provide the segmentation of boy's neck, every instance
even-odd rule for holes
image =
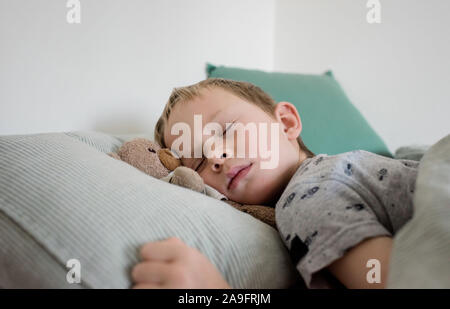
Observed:
[[[294,164],[292,166],[289,170],[288,173],[289,177],[286,177],[286,181],[280,187],[279,193],[275,195],[273,199],[269,204],[275,206],[282,194],[286,188],[286,187],[296,172],[301,165],[308,157],[306,153],[300,149],[299,152],[299,157],[298,161]]]
[[[296,171],[300,166],[308,157],[307,155],[303,150],[299,150],[299,159],[296,167],[295,170]],[[293,175],[292,173],[292,175],[291,178]]]

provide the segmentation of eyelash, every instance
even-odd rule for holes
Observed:
[[[222,137],[223,136],[226,134],[227,130],[228,130],[234,125],[235,121],[234,121],[226,128],[225,129],[222,133]],[[197,172],[201,166],[202,166],[205,161],[206,158],[204,156],[202,160],[199,164],[195,170]]]

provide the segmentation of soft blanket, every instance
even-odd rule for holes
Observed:
[[[416,184],[414,200],[414,214],[411,220],[403,226],[401,230],[394,236],[394,244],[390,263],[387,288],[450,288],[450,135],[447,135],[427,150],[421,159]]]

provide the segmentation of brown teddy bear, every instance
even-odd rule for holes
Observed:
[[[198,192],[205,193],[205,186],[202,178],[194,170],[181,166],[181,161],[173,156],[172,152],[168,149],[163,149],[157,144],[149,140],[142,138],[137,138],[124,143],[118,150],[117,153],[108,153],[110,156],[123,161],[131,165],[149,175],[162,180],[191,189]],[[169,174],[173,171],[175,172],[169,177]]]
[[[274,208],[266,206],[252,205],[245,205],[229,200],[219,192],[206,185],[200,175],[192,169],[182,166],[180,159],[176,158],[168,148],[161,148],[158,144],[144,138],[137,138],[126,142],[118,149],[117,153],[108,153],[111,157],[125,162],[131,165],[149,175],[162,180],[223,200],[234,208],[249,214],[265,223],[270,225],[276,229]]]

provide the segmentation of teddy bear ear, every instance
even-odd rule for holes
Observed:
[[[176,169],[177,167],[181,165],[181,160],[175,157],[171,151],[167,148],[163,148],[165,149],[159,149],[157,152],[159,158],[161,162],[168,170],[172,171]]]
[[[115,152],[112,152],[108,153],[109,156],[116,159],[121,160],[120,156],[116,153]]]

